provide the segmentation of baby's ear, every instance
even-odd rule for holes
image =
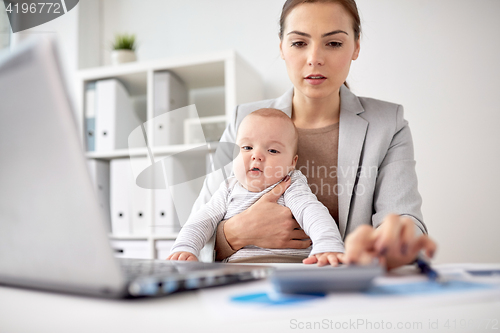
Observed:
[[[295,155],[292,162],[292,166],[294,169],[298,160],[298,155]]]

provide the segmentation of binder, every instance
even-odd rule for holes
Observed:
[[[184,132],[183,128],[184,120],[189,117],[189,113],[169,113],[169,112],[188,105],[188,91],[182,80],[170,71],[154,72],[154,103],[153,107],[154,113],[154,129],[153,140],[154,146],[173,145],[183,143]]]
[[[175,212],[169,189],[158,189],[154,191],[154,235],[167,235],[171,234],[176,231],[174,228],[174,223],[176,215]]]
[[[147,240],[111,240],[111,247],[112,247],[116,257],[123,258],[146,259],[150,259],[150,248]]]
[[[127,148],[128,142],[128,137],[135,128],[141,125],[141,121],[134,111],[133,104],[123,84],[117,79],[97,80],[95,89],[96,97],[95,130],[95,151],[111,151],[117,149],[123,149]]]
[[[133,158],[128,159],[131,170],[129,182],[131,197],[130,195],[131,218],[131,231],[133,235],[143,235],[143,236],[151,234],[152,230],[151,204],[151,200],[148,200],[151,194],[151,190],[138,186],[136,180],[141,172],[151,165],[151,161],[147,158]]]
[[[132,172],[129,159],[114,159],[110,161],[110,199],[111,221],[112,233],[115,235],[131,235],[131,208],[130,203],[131,201],[130,184],[132,176]]]
[[[154,216],[153,220],[154,226],[154,235],[170,235],[175,232],[179,231],[180,227],[171,194],[171,190],[167,182],[167,189],[158,189],[154,190]],[[165,164],[164,169],[167,174],[172,170],[172,166],[170,165],[173,161],[167,158],[162,160],[162,163]]]
[[[91,82],[86,85],[85,98],[85,129],[86,147],[87,151],[95,151],[95,118],[96,100],[95,96],[96,92],[95,90],[96,86],[95,82]]]
[[[167,176],[167,182],[168,186],[174,206],[174,210],[177,215],[174,221],[174,231],[186,222],[191,212],[193,206],[202,188],[205,178],[206,167],[205,163],[206,157],[202,156],[194,156],[187,154],[177,154],[165,159],[165,172]],[[193,175],[204,175],[199,177],[193,179]]]
[[[220,141],[222,135],[226,127],[226,118],[225,114],[220,116],[203,117],[195,118],[189,118],[184,121],[184,143],[189,144],[194,144],[212,142],[216,142]]]
[[[151,190],[141,187],[136,184],[136,180],[139,174],[150,165],[150,161],[146,158],[125,158],[111,160],[111,214],[112,230],[114,235],[123,235],[146,236],[152,233],[151,216],[151,199],[150,201]]]
[[[92,159],[88,160],[88,164],[91,177],[94,184],[98,199],[99,204],[102,210],[107,222],[106,226],[108,231],[111,232],[111,225],[110,202],[110,166],[109,161],[105,161],[101,160]]]

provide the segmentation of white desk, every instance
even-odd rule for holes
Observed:
[[[393,307],[372,307],[368,309],[360,304],[359,310],[353,309],[343,313],[336,313],[327,307],[315,313],[305,311],[303,317],[292,314],[288,317],[286,308],[281,310],[275,318],[253,314],[243,319],[228,318],[221,321],[222,316],[213,316],[215,310],[207,300],[207,296],[221,294],[232,288],[248,288],[265,284],[265,282],[253,283],[215,288],[205,291],[184,292],[161,298],[117,301],[5,287],[0,287],[0,332],[146,332],[281,332],[314,331],[300,327],[330,320],[340,323],[356,322],[362,320],[375,324],[388,323],[421,323],[421,328],[396,330],[394,326],[392,331],[417,332],[449,332],[500,331],[500,298],[498,294],[474,299],[458,297],[454,304],[438,304],[417,308],[402,300],[397,309]],[[460,320],[465,320],[478,326],[482,321],[482,329],[460,328]],[[487,320],[497,320],[497,330],[492,329],[492,321],[489,329],[484,329]],[[367,331],[365,326],[358,326],[354,331]],[[439,329],[428,328],[438,320]],[[321,331],[339,331],[325,326]],[[444,327],[445,320],[449,320],[449,328]],[[452,327],[454,319],[457,326]]]

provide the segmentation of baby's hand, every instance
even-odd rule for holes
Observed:
[[[198,258],[193,254],[189,252],[176,252],[172,254],[165,260],[170,260],[189,261],[198,261]]]
[[[317,263],[318,266],[324,266],[328,264],[328,263],[332,265],[333,266],[338,266],[339,263],[341,263],[341,258],[343,254],[344,253],[338,252],[327,252],[323,253],[320,253],[310,256],[302,261],[305,264],[312,264]]]

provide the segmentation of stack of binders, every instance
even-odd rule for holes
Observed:
[[[182,144],[184,139],[183,127],[184,121],[190,115],[186,113],[176,112],[169,113],[169,111],[173,111],[188,105],[188,92],[183,82],[173,73],[166,71],[161,72],[155,72],[154,77],[154,136],[153,141],[155,146],[160,146]]]
[[[143,188],[136,183],[140,173],[152,165],[152,160],[150,156],[142,158],[129,158],[113,159],[109,162],[95,159],[89,163],[99,194],[100,203],[108,208],[105,212],[110,217],[112,235],[119,236],[159,234],[170,234],[178,230],[179,224],[169,188],[159,189]],[[87,84],[85,98],[85,130],[87,151],[110,152],[115,150],[129,148],[129,136],[139,127],[144,125],[135,112],[132,100],[121,82],[115,79],[107,79]],[[154,73],[154,88],[153,120],[153,137],[146,141],[151,145],[160,146],[182,144],[184,136],[183,129],[184,120],[190,116],[187,112],[169,112],[188,105],[188,91],[184,84],[174,73],[164,71]]]
[[[118,79],[108,79],[91,82],[86,85],[85,100],[85,135],[87,151],[104,152],[111,152],[115,150],[128,148],[128,137],[132,130],[142,124],[134,109],[132,100],[123,84]],[[125,229],[123,224],[118,222],[111,210],[113,204],[116,200],[116,190],[111,187],[110,177],[117,176],[111,172],[110,162],[103,160],[89,160],[89,167],[98,195],[99,202],[105,213],[111,220],[110,232],[117,234],[125,234],[130,235],[132,230],[128,225]],[[136,182],[122,172],[117,174],[123,178],[117,183],[128,188]],[[140,233],[145,233],[146,226],[141,226]],[[131,205],[128,201],[121,204],[126,206]],[[127,216],[131,213],[127,212]]]
[[[121,82],[116,79],[109,79],[105,80],[101,80],[87,84],[86,89],[85,121],[86,131],[86,142],[88,151],[105,152],[109,152],[118,149],[126,149],[128,146],[128,137],[132,130],[141,125],[141,121],[134,109],[132,101],[127,91]]]
[[[154,146],[161,146],[182,144],[184,136],[183,129],[184,120],[191,116],[186,112],[170,112],[184,107],[188,105],[188,90],[182,80],[173,73],[166,71],[154,72],[154,103],[153,108],[154,112],[153,127],[154,136],[153,139]],[[167,189],[155,189],[153,194],[154,196],[154,234],[159,235],[165,235],[176,231],[180,228],[177,215],[174,207],[174,203],[171,197],[171,190],[166,183]],[[168,161],[164,167],[168,173],[173,169],[171,165],[173,161]]]
[[[141,187],[137,185],[136,181],[138,174],[142,170],[146,169],[150,164],[148,158],[124,158],[122,159],[113,159],[110,163],[110,189],[111,216],[112,230],[113,234],[117,236],[132,235],[145,236],[151,233],[151,210],[148,204],[150,190]]]

